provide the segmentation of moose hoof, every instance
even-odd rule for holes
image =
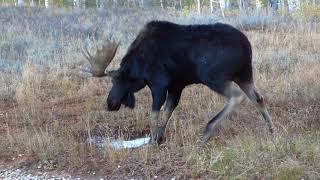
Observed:
[[[153,145],[159,145],[163,143],[163,138],[161,137],[159,138],[151,138],[149,143]]]
[[[269,128],[269,131],[271,135],[274,135],[274,129],[273,128]]]
[[[202,139],[202,143],[205,144],[207,144],[211,137],[212,137],[213,133],[213,131],[211,127],[209,126],[207,126],[204,131],[203,135],[201,139]]]
[[[154,133],[151,135],[150,144],[158,144],[158,145],[163,143],[164,140],[163,135],[163,130],[159,130],[155,133]]]
[[[202,138],[201,137],[202,141],[201,139],[201,144],[206,145],[210,139],[212,137],[208,134],[204,134]]]

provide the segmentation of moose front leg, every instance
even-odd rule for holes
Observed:
[[[153,99],[152,105],[152,109],[150,123],[149,123],[151,131],[151,143],[158,142],[161,140],[162,134],[162,122],[160,118],[159,120],[160,114],[160,110],[166,99],[167,91],[167,89],[163,87],[153,87],[152,89],[151,87],[152,95],[152,101]]]
[[[168,122],[174,110],[177,106],[179,102],[183,88],[183,87],[178,86],[168,87],[168,93],[162,116],[162,125],[160,130],[159,131],[160,133],[158,134],[162,137],[164,133]]]

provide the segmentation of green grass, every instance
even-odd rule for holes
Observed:
[[[190,152],[189,158],[189,162],[199,173],[203,170],[208,172],[212,177],[226,179],[252,179],[262,177],[266,178],[285,179],[301,179],[305,177],[316,178],[319,174],[319,153],[320,150],[319,131],[308,132],[290,137],[287,135],[277,135],[271,139],[263,139],[255,136],[237,137],[231,141],[227,140],[228,145],[226,146],[216,145],[203,150],[195,150]]]

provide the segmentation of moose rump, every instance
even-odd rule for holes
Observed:
[[[154,21],[147,23],[130,46],[127,52],[121,61],[120,68],[113,73],[113,87],[108,96],[108,104],[109,110],[118,110],[121,104],[126,104],[130,107],[134,107],[134,93],[146,86],[150,88],[152,95],[152,110],[150,122],[152,141],[160,141],[163,135],[168,121],[179,102],[182,91],[188,85],[198,83],[204,84],[214,91],[226,97],[228,101],[223,109],[214,117],[209,122],[206,127],[204,134],[203,141],[207,142],[212,135],[214,127],[229,113],[243,100],[243,91],[256,106],[268,124],[270,132],[273,131],[272,122],[264,103],[263,97],[259,94],[254,85],[252,71],[252,52],[250,42],[244,34],[235,28],[229,25],[218,23],[210,25],[180,25],[164,21]],[[161,114],[160,109],[165,102],[164,108]],[[238,86],[234,85],[235,82]]]

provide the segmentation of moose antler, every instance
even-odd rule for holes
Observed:
[[[97,46],[97,50],[95,55],[93,56],[91,55],[86,47],[82,51],[83,56],[88,60],[91,65],[91,72],[94,77],[101,77],[110,75],[104,71],[111,62],[115,55],[119,45],[120,44],[114,41],[108,40],[107,40],[106,44],[101,47],[103,48],[99,49]]]

